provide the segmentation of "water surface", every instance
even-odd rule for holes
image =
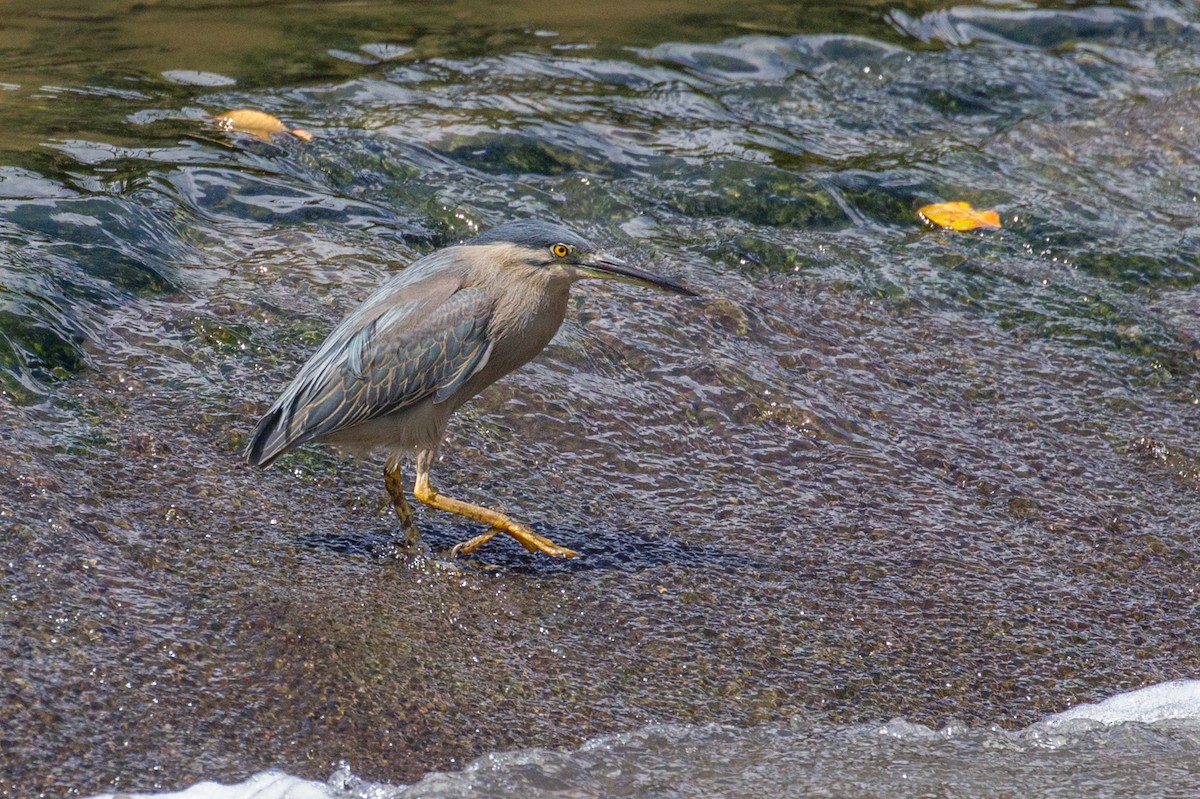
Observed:
[[[406,783],[494,751],[577,746],[584,739],[662,724],[825,725],[834,730],[901,717],[913,723],[1022,726],[1072,703],[1196,673],[1200,330],[1195,10],[1146,2],[1127,6],[860,6],[842,17],[822,7],[730,7],[699,16],[672,5],[623,8],[605,23],[527,8],[492,17],[464,5],[448,16],[340,5],[239,9],[227,38],[214,20],[229,10],[110,6],[15,16],[0,42],[6,134],[0,149],[0,548],[4,702],[0,704],[1,794],[18,796],[175,788],[199,779],[239,780],[268,766],[323,780],[344,758],[366,780]],[[377,465],[307,448],[264,474],[241,465],[236,453],[258,416],[341,315],[408,260],[496,223],[527,215],[562,220],[610,248],[703,290],[697,301],[607,284],[580,285],[563,331],[541,358],[481,396],[457,417],[434,476],[445,493],[500,507],[585,557],[555,563],[498,540],[458,571],[399,557]],[[221,134],[207,116],[239,105],[262,108],[317,136],[312,144]],[[915,208],[949,198],[999,210],[1004,231],[958,234],[922,227]],[[442,550],[477,532],[469,523],[425,512],[424,535]]]

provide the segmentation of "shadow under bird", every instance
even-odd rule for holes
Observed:
[[[394,276],[348,315],[333,331],[257,425],[244,456],[250,464],[263,467],[306,441],[318,439],[359,455],[382,449],[389,453],[383,477],[410,547],[424,549],[403,486],[401,468],[404,455],[415,453],[414,496],[424,504],[487,524],[490,530],[454,547],[451,556],[472,552],[501,532],[511,535],[528,550],[564,558],[578,555],[494,510],[441,495],[430,483],[430,471],[451,414],[472,397],[546,348],[564,320],[571,284],[583,278],[612,279],[695,297],[695,293],[678,283],[645,271],[597,251],[593,244],[563,226],[531,220],[506,223],[464,242],[424,256]]]

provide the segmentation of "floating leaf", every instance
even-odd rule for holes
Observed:
[[[980,228],[1001,228],[999,213],[993,210],[976,210],[968,202],[952,201],[926,205],[917,210],[923,220],[939,226],[959,231],[964,231]]]
[[[269,140],[272,136],[286,133],[306,142],[314,140],[312,134],[302,129],[289,129],[276,117],[268,113],[252,109],[234,109],[218,115],[212,120],[222,130],[248,133],[260,139]]]

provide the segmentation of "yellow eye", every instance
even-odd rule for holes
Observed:
[[[571,252],[573,248],[561,243],[555,244],[550,248],[552,254],[557,258],[566,258]]]

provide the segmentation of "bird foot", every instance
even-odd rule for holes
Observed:
[[[463,554],[470,554],[502,532],[512,536],[530,552],[539,552],[554,557],[570,558],[578,557],[579,553],[558,545],[498,511],[440,495],[428,482],[428,465],[419,456],[417,477],[413,492],[416,498],[430,507],[451,512],[489,525],[491,529],[476,537],[455,546],[451,551],[451,557]]]
[[[467,541],[459,543],[452,548],[450,554],[451,558],[472,553],[495,537],[499,533],[503,532],[512,536],[530,552],[540,552],[553,557],[571,558],[578,557],[579,553],[556,544],[552,541],[515,522],[510,522],[509,526],[492,528],[486,532]]]
[[[450,551],[450,558],[453,559],[461,555],[471,554],[480,547],[490,541],[496,534],[501,531],[497,528],[492,528],[487,532],[471,539],[457,544]]]
[[[578,552],[556,544],[549,539],[535,533],[523,527],[521,535],[513,531],[506,531],[514,537],[530,552],[541,552],[552,557],[573,558],[580,556]]]

